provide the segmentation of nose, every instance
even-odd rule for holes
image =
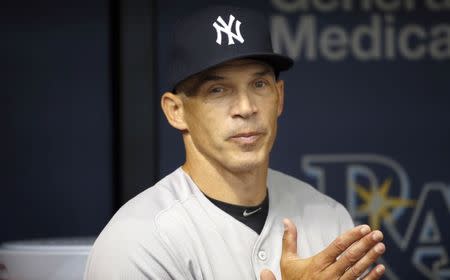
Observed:
[[[239,92],[236,96],[236,98],[232,108],[232,113],[233,117],[243,118],[245,119],[250,117],[257,113],[258,110],[254,99],[250,93],[244,90]]]

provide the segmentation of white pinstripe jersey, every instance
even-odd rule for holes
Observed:
[[[144,279],[215,279],[219,280],[242,279],[259,279],[260,271],[264,268],[270,268],[280,280],[279,264],[283,231],[282,219],[286,217],[291,219],[298,227],[298,252],[301,257],[309,257],[321,251],[339,235],[354,226],[350,216],[342,205],[306,184],[292,177],[270,169],[268,176],[269,212],[263,229],[260,235],[218,208],[207,199],[183,169],[179,168],[172,173],[128,202],[116,213],[97,239],[90,254],[85,273],[85,280]]]

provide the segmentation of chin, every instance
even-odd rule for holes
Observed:
[[[235,173],[242,173],[249,172],[256,169],[266,165],[266,160],[262,157],[260,158],[256,155],[255,155],[251,157],[244,157],[246,158],[241,157],[234,160],[228,164],[228,169]]]

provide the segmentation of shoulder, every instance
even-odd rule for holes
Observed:
[[[336,207],[339,203],[330,197],[320,192],[316,189],[307,183],[300,180],[294,177],[272,169],[269,169],[268,178],[268,183],[269,187],[277,190],[285,194],[299,196],[298,198],[307,202],[319,202],[330,207]]]
[[[173,257],[172,253],[168,251],[165,245],[161,240],[159,235],[150,224],[140,219],[130,218],[121,220],[107,226],[101,233],[95,242],[88,259],[85,270],[85,280],[98,280],[109,279],[113,280],[126,279],[172,279],[168,275],[177,275],[178,278],[185,278],[184,272],[180,270],[178,264]]]
[[[146,224],[153,220],[160,213],[169,209],[175,205],[188,199],[192,196],[192,191],[181,168],[179,168],[162,179],[153,186],[142,192],[130,200],[119,209],[110,221],[108,225],[114,224],[118,222],[123,222],[129,220],[145,222]]]
[[[140,237],[137,231],[142,232],[156,231],[158,217],[163,213],[169,212],[181,205],[193,197],[192,187],[189,183],[184,172],[179,168],[162,179],[153,186],[147,189],[130,200],[117,211],[103,230],[99,238],[100,240],[105,234],[116,235],[122,235],[123,231],[129,231],[128,236]]]
[[[330,222],[337,225],[337,231],[341,232],[354,226],[351,216],[342,204],[330,197],[324,194],[305,182],[276,170],[269,169],[268,180],[268,185],[271,197],[278,201],[288,212],[294,211],[302,214],[303,218],[312,223],[319,220],[321,225],[325,222]]]
[[[163,260],[168,264],[175,260],[158,230],[157,219],[160,214],[168,211],[184,200],[189,199],[191,195],[190,188],[184,180],[182,171],[178,169],[150,188],[141,193],[123,205],[111,219],[95,241],[86,268],[86,279],[120,279],[119,274],[124,273],[129,276],[142,274],[151,275],[155,272],[160,277],[178,266],[174,263],[170,269],[161,265],[158,260]],[[146,271],[150,268],[153,272]],[[176,274],[178,271],[170,271]]]

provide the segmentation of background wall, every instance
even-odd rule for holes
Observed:
[[[428,279],[449,277],[450,161],[450,16],[448,1],[393,1],[375,0],[353,1],[256,0],[246,1],[246,5],[263,9],[269,14],[276,49],[295,58],[296,66],[282,77],[287,82],[285,111],[279,122],[279,135],[272,154],[272,167],[309,182],[345,205],[358,223],[367,223],[384,230],[388,251],[382,261],[388,266],[387,279]],[[224,1],[80,1],[69,3],[47,0],[37,3],[26,1],[7,2],[0,11],[2,86],[0,97],[1,127],[0,242],[16,239],[97,234],[122,202],[179,166],[183,162],[184,153],[180,135],[159,114],[156,125],[152,110],[157,107],[157,101],[148,99],[154,88],[146,82],[155,78],[159,83],[158,93],[162,92],[169,60],[166,45],[175,20],[207,5]],[[157,32],[156,42],[147,40],[153,31]],[[159,58],[144,57],[146,50]],[[147,149],[147,143],[156,147],[157,152]],[[133,8],[123,7],[123,3],[133,3]],[[245,23],[243,19],[242,32],[245,37]]]
[[[52,0],[36,1],[19,1],[4,2],[0,14],[0,28],[2,36],[0,51],[2,89],[0,93],[1,128],[0,241],[45,237],[85,235],[96,235],[106,223],[112,213],[113,197],[113,140],[110,43],[109,39],[110,23],[109,2],[105,0],[65,2]]]
[[[367,223],[384,231],[387,252],[381,261],[388,267],[386,279],[448,279],[450,275],[448,256],[450,249],[450,94],[450,7],[447,1],[351,1],[257,0],[245,1],[245,5],[266,11],[269,15],[275,49],[294,58],[297,64],[281,77],[286,81],[285,110],[279,121],[279,132],[271,158],[271,166],[310,183],[348,207],[356,223]],[[165,74],[170,63],[166,45],[177,18],[187,15],[209,4],[225,1],[159,1],[159,79],[161,92],[165,81]],[[160,168],[161,176],[169,173],[184,161],[184,153],[180,135],[160,117]],[[245,39],[245,19],[237,19],[242,22],[241,33]],[[242,5],[242,1],[226,1],[226,3]],[[229,15],[220,15],[227,21]]]

